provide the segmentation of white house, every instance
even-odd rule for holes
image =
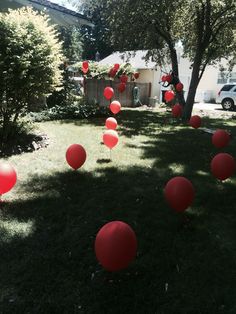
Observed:
[[[90,19],[83,15],[72,10],[66,8],[62,6],[47,0],[0,0],[0,12],[6,11],[10,8],[11,9],[15,9],[19,8],[23,6],[28,6],[40,11],[43,11],[49,15],[54,23],[60,25],[64,26],[77,25],[83,25],[94,26]]]
[[[121,63],[128,62],[141,74],[137,82],[144,83],[152,83],[151,98],[155,98],[159,101],[162,101],[162,91],[167,89],[163,88],[161,83],[161,78],[164,73],[168,73],[171,69],[171,65],[166,65],[165,67],[161,68],[154,63],[150,58],[146,63],[145,58],[147,51],[145,50],[140,50],[136,51],[129,51],[124,53],[120,52],[115,52],[99,62],[101,64],[112,65],[116,63]],[[236,67],[229,77],[227,77],[227,73],[223,72],[223,77],[219,67],[222,65],[226,68],[227,64],[226,60],[223,60],[215,66],[207,66],[198,87],[195,99],[196,102],[202,101],[209,102],[215,99],[218,92],[223,85],[224,84],[230,82],[236,82]],[[182,47],[177,47],[178,62],[179,68],[179,76],[180,80],[184,85],[185,96],[188,90],[191,76],[191,62],[186,58],[182,57]]]

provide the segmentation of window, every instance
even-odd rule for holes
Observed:
[[[218,76],[217,83],[220,84],[224,84],[228,82],[228,77],[229,73],[222,71],[221,70],[218,74]]]
[[[236,72],[230,72],[220,71],[218,74],[218,76],[217,83],[220,84],[232,83],[236,83]]]
[[[232,85],[228,84],[229,85],[224,85],[221,90],[222,91],[229,91],[236,85]]]
[[[230,77],[229,82],[232,83],[236,83],[236,72],[232,72],[230,75]]]

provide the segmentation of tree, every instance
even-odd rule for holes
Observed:
[[[235,0],[177,0],[173,1],[165,0],[92,0],[86,1],[88,6],[90,3],[90,10],[97,10],[98,7],[103,8],[101,12],[108,26],[111,42],[115,49],[121,51],[139,49],[148,49],[147,57],[151,56],[160,66],[169,59],[171,63],[174,75],[178,77],[179,73],[176,49],[176,44],[180,41],[182,42],[185,56],[189,57],[192,62],[192,72],[189,90],[186,101],[184,99],[183,92],[177,92],[177,97],[179,101],[184,107],[184,118],[189,119],[191,115],[197,87],[207,65],[212,64],[224,57],[230,58],[231,54],[235,53],[233,41],[235,28],[235,19],[236,5]]]
[[[82,37],[80,28],[74,26],[72,27],[65,27],[62,26],[58,27],[59,34],[59,38],[62,43],[63,53],[68,60],[73,61],[79,61],[82,59],[83,47]]]
[[[0,13],[0,66],[0,122],[2,130],[2,141],[6,141],[11,129],[11,125],[17,122],[18,117],[27,107],[30,104],[32,97],[37,97],[52,92],[61,82],[61,72],[59,68],[63,58],[61,51],[61,45],[58,40],[57,34],[54,26],[51,26],[47,16],[36,12],[27,7],[19,10],[10,10],[9,13]]]
[[[106,57],[114,51],[113,47],[109,39],[108,26],[106,18],[104,18],[103,11],[104,8],[102,2],[100,5],[91,7],[90,2],[84,1],[79,2],[72,0],[71,3],[75,5],[79,11],[80,11],[86,16],[90,17],[94,24],[94,28],[86,25],[81,25],[81,31],[83,38],[84,47],[83,54],[83,59],[95,60],[96,53],[99,52],[101,59]]]

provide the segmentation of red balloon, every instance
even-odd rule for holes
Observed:
[[[66,159],[68,164],[75,170],[76,170],[81,167],[84,163],[86,159],[86,152],[84,148],[79,144],[73,144],[69,146],[66,152]]]
[[[121,75],[120,80],[121,82],[126,84],[128,80],[128,76],[126,75]]]
[[[15,170],[10,164],[1,162],[3,163],[0,163],[0,195],[6,193],[11,190],[14,186],[17,180],[17,175]]]
[[[166,75],[163,75],[161,78],[162,83],[163,82],[166,82]]]
[[[217,148],[221,148],[225,147],[229,144],[230,140],[230,136],[228,132],[224,130],[220,129],[215,131],[212,137],[212,144]]]
[[[166,75],[165,81],[168,81],[166,82],[171,83],[172,79],[172,75],[168,74],[170,75]]]
[[[104,95],[107,100],[109,100],[113,97],[114,93],[114,92],[113,88],[109,87],[106,87],[104,90]]]
[[[106,123],[105,124],[107,129],[111,129],[115,130],[117,127],[117,120],[115,118],[111,117],[110,117],[106,119]]]
[[[113,67],[109,72],[109,76],[114,78],[117,72],[117,69],[116,71]]]
[[[127,268],[134,259],[136,255],[137,249],[137,241],[136,236],[132,228],[127,224],[121,221],[113,221],[106,224],[101,228],[97,234],[95,242],[95,253],[98,260],[103,267],[108,271],[118,271]]]
[[[194,128],[199,128],[201,125],[201,117],[197,115],[195,115],[191,117],[189,121],[189,124]]]
[[[172,109],[172,116],[176,118],[179,117],[181,117],[183,109],[181,105],[179,104],[177,104],[173,106]]]
[[[167,201],[171,208],[175,209],[176,211],[181,212],[185,211],[192,203],[195,195],[194,189],[192,184],[189,180],[184,177],[179,176],[173,178],[169,180],[165,187],[164,192],[165,197]]]
[[[175,87],[176,89],[176,91],[181,92],[183,89],[184,85],[180,82],[178,83],[177,83]]]
[[[121,105],[119,101],[113,101],[112,103],[111,101],[110,108],[110,109],[113,114],[117,114],[121,109]]]
[[[117,132],[113,130],[107,130],[103,135],[103,141],[106,146],[111,149],[117,145],[119,139],[118,136]]]
[[[165,101],[169,102],[173,100],[175,96],[175,93],[172,91],[166,91],[164,95],[165,99]]]
[[[89,62],[88,61],[84,61],[82,64],[82,70],[85,75],[88,71],[89,69]]]
[[[213,175],[220,180],[222,180],[222,181],[230,177],[234,174],[236,168],[236,164],[234,159],[230,154],[224,153],[219,153],[212,159],[211,164],[211,170]]]
[[[118,86],[118,89],[120,93],[124,92],[126,88],[126,84],[121,82]]]
[[[120,65],[118,64],[114,64],[114,68],[113,66],[114,70],[118,71],[120,67]]]
[[[134,74],[134,78],[137,79],[139,78],[140,74],[141,73],[135,72]]]
[[[88,69],[89,67],[89,62],[87,61],[83,61],[82,66],[83,68]]]

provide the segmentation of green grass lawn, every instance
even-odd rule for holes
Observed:
[[[29,314],[39,313],[130,314],[205,314],[236,314],[236,181],[235,177],[222,183],[213,178],[209,171],[211,158],[218,152],[211,144],[211,136],[186,126],[180,126],[156,111],[124,110],[118,117],[120,142],[112,152],[112,162],[107,162],[109,151],[101,142],[105,119],[94,119],[87,121],[70,121],[41,123],[37,126],[51,138],[49,148],[12,157],[8,159],[17,169],[18,181],[14,189],[3,197],[6,201],[1,210],[0,223],[0,313]],[[137,258],[128,269],[115,273],[107,273],[97,262],[94,252],[94,240],[99,229],[108,221],[121,220],[129,224],[135,231],[138,241]],[[163,189],[168,180],[177,175],[183,175],[191,180],[196,190],[196,196],[193,206],[187,211],[191,222],[183,227],[180,216],[168,207],[163,197]],[[79,171],[73,171],[65,162],[65,151],[71,143],[81,143],[87,151],[87,161]],[[230,146],[223,151],[236,155],[236,123],[232,120],[212,120],[204,119],[204,127],[226,128],[232,132],[233,138]]]

